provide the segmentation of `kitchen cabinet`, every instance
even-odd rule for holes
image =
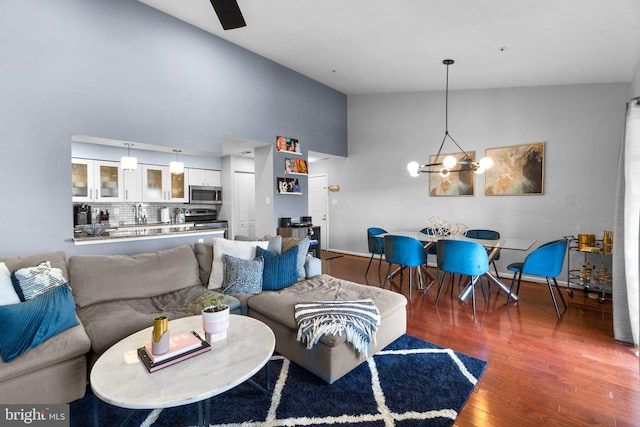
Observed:
[[[137,203],[143,201],[142,180],[142,168],[138,167],[135,171],[127,170],[123,171],[124,191],[124,202],[133,202]]]
[[[200,169],[192,168],[188,168],[188,177],[189,185],[196,186],[221,186],[221,171],[215,170]]]
[[[188,193],[188,173],[174,174],[170,173],[169,167],[164,166],[142,165],[142,200],[145,202],[166,202],[187,203],[189,198]]]
[[[122,188],[123,188],[123,174],[118,162],[114,162],[74,158],[72,160],[72,202],[121,202],[124,200]]]

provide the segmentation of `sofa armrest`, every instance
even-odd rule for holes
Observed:
[[[322,265],[321,260],[310,255],[305,256],[305,266],[304,264],[305,272],[305,277],[308,279],[322,274]]]

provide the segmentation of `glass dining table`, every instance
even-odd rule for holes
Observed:
[[[386,235],[396,235],[414,238],[422,243],[426,250],[436,244],[438,240],[445,239],[449,239],[470,241],[478,243],[488,249],[488,257],[490,262],[496,257],[500,250],[510,250],[527,251],[538,241],[534,239],[504,237],[496,240],[474,239],[463,236],[430,235],[417,231],[413,231],[399,230],[376,235],[376,237],[383,237]],[[498,278],[489,271],[485,275],[511,298],[515,301],[518,299],[516,295],[511,295],[510,289]],[[473,288],[470,282],[461,293],[458,300],[463,301],[467,299]]]

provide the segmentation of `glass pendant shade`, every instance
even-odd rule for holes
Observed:
[[[412,161],[407,165],[407,169],[410,175],[410,176],[415,177],[419,176],[419,172],[420,166],[418,162]]]
[[[184,164],[183,162],[175,161],[171,161],[169,165],[171,175],[172,174],[179,174],[184,173]]]
[[[121,159],[120,163],[121,165],[121,169],[124,170],[133,171],[137,169],[137,158],[135,157],[131,157],[130,154],[131,147],[134,144],[130,143],[126,143],[124,144],[128,147],[127,152],[127,156],[122,156]]]
[[[443,161],[443,166],[448,169],[451,169],[455,167],[457,163],[457,161],[455,157],[453,156],[446,156]]]
[[[483,168],[483,170],[489,169],[493,166],[494,162],[490,157],[483,157],[479,162],[481,168]]]
[[[125,170],[133,171],[137,169],[137,158],[135,157],[126,156],[122,156],[120,161],[121,167],[124,171]]]

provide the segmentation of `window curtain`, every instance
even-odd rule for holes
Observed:
[[[640,278],[640,129],[640,98],[634,98],[628,104],[623,139],[620,150],[614,223],[613,270],[613,288],[612,292],[614,324],[614,336],[617,340],[634,343],[638,347],[640,321],[640,288],[639,284]]]

